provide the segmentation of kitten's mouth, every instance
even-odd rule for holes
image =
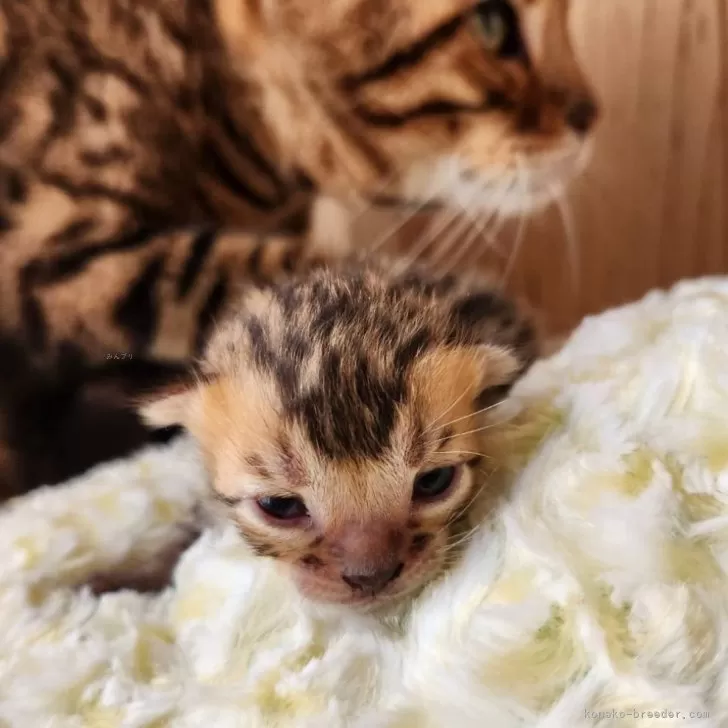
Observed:
[[[382,590],[376,592],[346,588],[342,589],[330,582],[316,579],[311,579],[299,576],[296,580],[299,591],[308,598],[319,603],[344,606],[363,610],[382,607],[401,601],[410,595],[419,587],[427,583],[430,579],[416,580],[412,583],[406,576],[402,581],[398,580]]]
[[[318,603],[343,606],[366,611],[387,607],[403,602],[413,597],[438,577],[442,570],[441,549],[435,548],[428,553],[424,553],[401,568],[394,579],[382,589],[375,591],[348,587],[343,580],[321,576],[299,568],[294,568],[294,579],[299,590],[304,596]]]

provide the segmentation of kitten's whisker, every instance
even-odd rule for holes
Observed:
[[[440,450],[436,452],[439,455],[452,455],[457,456],[468,455],[476,457],[480,457],[492,460],[493,457],[484,453],[466,450],[454,450],[444,451]]]
[[[501,421],[493,422],[482,427],[471,430],[461,433],[457,433],[457,437],[463,437],[468,435],[477,433],[505,424],[510,421],[513,417]],[[445,437],[434,441],[433,444],[437,444],[439,442],[446,442],[451,438]]]
[[[449,541],[439,551],[439,555],[445,555],[450,553],[459,548],[464,544],[471,540],[478,530],[478,526],[476,526],[469,529],[463,533],[459,534],[457,538]]]
[[[475,524],[471,526],[447,541],[438,551],[438,555],[441,556],[449,555],[458,550],[466,543],[471,540],[473,536],[477,533],[480,527],[480,524]],[[472,501],[468,505],[469,509],[472,505]]]
[[[443,424],[442,427],[448,427],[452,425],[456,424],[464,420],[478,415],[486,413],[501,405],[504,401],[502,400],[475,411],[467,414]]]
[[[467,417],[473,415],[466,415],[465,417],[456,419],[450,423],[446,423],[443,425],[439,425],[439,421],[451,411],[458,403],[462,401],[463,397],[470,392],[470,388],[466,387],[460,395],[437,417],[423,430],[423,435],[429,434],[434,428],[439,427],[444,428]],[[464,361],[460,368],[460,374],[464,366]]]
[[[478,531],[479,524],[474,524],[457,533],[447,540],[447,541],[438,551],[439,555],[443,555],[453,551],[472,538],[472,536]],[[458,517],[462,518],[464,513],[471,507],[475,499],[472,499],[459,515]],[[449,522],[446,527],[452,524]]]
[[[427,434],[437,427],[440,420],[448,414],[455,407],[462,401],[463,397],[469,393],[471,387],[466,387],[458,397],[442,412],[424,428],[423,435]],[[464,359],[461,363],[458,373],[458,379],[461,375],[465,365]],[[446,427],[452,423],[447,423],[441,427]],[[459,418],[453,422],[461,421],[459,420],[463,418]]]
[[[448,526],[463,516],[470,508],[483,491],[485,478],[478,480],[473,486],[471,492],[466,500],[449,518],[446,523]],[[484,472],[480,469],[476,469],[478,473],[482,476]]]

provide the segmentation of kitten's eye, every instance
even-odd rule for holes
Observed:
[[[413,498],[416,500],[423,500],[435,498],[445,493],[454,481],[457,469],[454,465],[436,469],[420,474],[415,480],[413,488]]]
[[[514,57],[522,54],[523,48],[518,26],[518,20],[516,12],[506,0],[482,0],[477,7],[475,13],[481,36],[486,49],[502,57]]]
[[[257,500],[257,505],[264,513],[274,519],[284,521],[290,521],[306,517],[308,513],[307,509],[304,503],[301,499],[294,497],[263,497]]]

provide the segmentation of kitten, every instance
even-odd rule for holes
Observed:
[[[396,271],[388,262],[347,262],[296,280],[248,292],[234,307],[213,336],[195,377],[142,406],[145,419],[155,426],[183,425],[198,441],[216,496],[222,501],[246,542],[259,554],[284,564],[302,592],[313,600],[359,607],[385,604],[415,592],[443,569],[449,546],[465,527],[468,509],[483,483],[490,412],[538,355],[534,325],[515,305],[486,284],[450,277],[433,277],[421,270]]]

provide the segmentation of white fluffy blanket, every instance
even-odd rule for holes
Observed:
[[[431,728],[635,726],[726,726],[728,715],[728,279],[698,280],[584,322],[560,354],[536,367],[516,391],[503,444],[502,474],[510,486],[507,498],[471,542],[461,565],[404,613],[386,620],[310,609],[266,561],[249,557],[231,532],[209,532],[189,550],[177,570],[175,587],[160,596],[113,593],[98,599],[69,587],[94,570],[147,552],[174,535],[176,525],[188,519],[204,483],[192,446],[184,440],[99,469],[76,481],[19,499],[0,514],[0,725],[4,728],[173,728],[304,727]]]

